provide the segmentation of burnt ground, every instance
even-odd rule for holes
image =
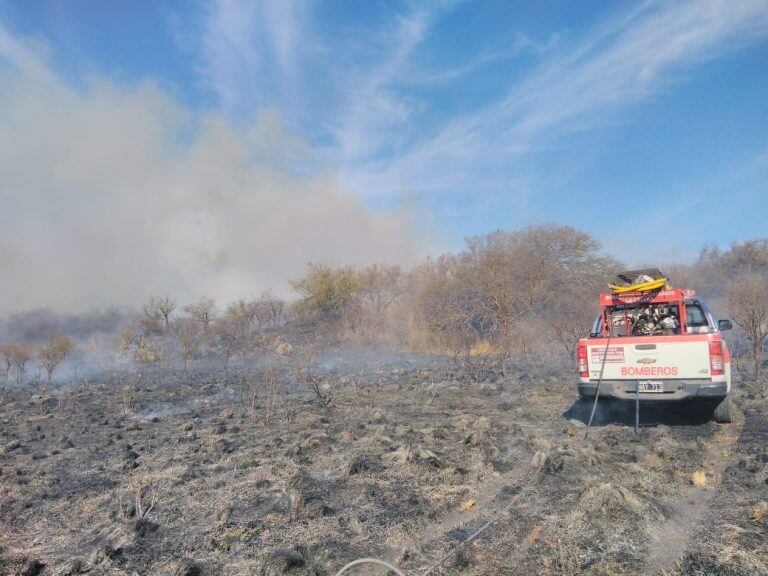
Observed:
[[[768,402],[738,390],[739,419],[733,425],[714,425],[688,404],[665,410],[643,406],[641,435],[633,434],[634,413],[614,406],[601,409],[587,440],[583,440],[588,407],[575,403],[575,388],[571,374],[554,372],[487,383],[463,383],[447,370],[405,364],[343,372],[329,382],[330,405],[321,408],[314,396],[280,373],[274,387],[232,377],[226,384],[208,374],[148,373],[141,376],[107,375],[58,392],[57,398],[42,398],[29,389],[13,391],[0,410],[0,574],[114,574],[331,575],[349,560],[370,555],[397,563],[408,575],[419,575],[486,521],[496,519],[479,537],[449,557],[433,574],[768,575]]]

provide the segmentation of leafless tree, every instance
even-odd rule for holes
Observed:
[[[324,372],[317,364],[318,352],[314,347],[308,346],[295,355],[292,370],[294,376],[296,380],[308,386],[313,393],[316,401],[319,407],[326,409],[330,408],[332,401],[332,396],[327,390],[330,382],[335,374],[334,372]]]
[[[762,274],[754,273],[749,273],[733,281],[727,291],[728,307],[733,320],[743,331],[750,343],[754,362],[755,379],[759,383],[761,379],[762,353],[768,334],[768,277]]]
[[[128,494],[124,496],[119,490],[118,493],[118,503],[121,515],[125,519],[134,517],[139,521],[144,521],[156,506],[159,500],[157,491],[154,483],[148,475],[141,477],[133,477],[128,482]]]
[[[11,359],[11,364],[16,376],[16,383],[18,384],[23,381],[28,369],[28,365],[33,357],[33,350],[31,344],[23,342],[13,344],[9,350]]]
[[[471,277],[479,284],[483,295],[481,302],[494,322],[502,369],[505,373],[506,360],[514,346],[516,336],[515,329],[517,323],[535,310],[540,310],[560,296],[561,291],[568,290],[585,278],[594,277],[597,271],[602,272],[606,264],[606,259],[597,253],[598,245],[589,235],[566,226],[547,225],[530,227],[516,232],[497,232],[468,239],[463,259]]]
[[[176,300],[171,297],[167,296],[152,296],[143,307],[143,313],[142,322],[147,333],[170,333],[171,329],[171,317],[177,306]]]
[[[237,321],[230,315],[226,315],[216,319],[212,326],[213,336],[213,343],[214,349],[221,359],[223,372],[225,379],[227,374],[230,361],[238,349],[240,342],[241,327]]]
[[[46,341],[40,348],[38,352],[38,357],[41,365],[45,371],[47,384],[50,385],[52,381],[54,371],[71,355],[75,348],[75,344],[73,340],[64,334],[57,332]]]
[[[256,332],[259,326],[258,306],[256,302],[252,301],[247,301],[241,299],[230,304],[227,308],[224,316],[229,323],[232,329],[237,333],[240,340],[244,342]]]
[[[270,365],[265,368],[261,381],[264,390],[263,395],[265,399],[265,405],[266,411],[265,420],[268,425],[271,422],[275,412],[279,396],[279,378],[277,365]]]
[[[122,375],[119,381],[119,396],[124,415],[128,415],[132,414],[139,394],[138,381],[139,375],[127,373]]]
[[[2,356],[2,365],[5,371],[5,376],[2,387],[0,390],[0,404],[4,401],[5,394],[7,388],[11,370],[13,366],[13,354],[14,344],[7,342],[0,345],[0,356]]]
[[[120,333],[120,348],[122,352],[129,354],[132,359],[137,362],[143,364],[152,364],[158,362],[164,358],[166,354],[166,347],[162,337],[158,332],[147,332],[146,316],[127,323],[122,329]]]
[[[7,384],[13,364],[14,351],[15,345],[10,342],[5,342],[0,345],[0,356],[2,356],[2,365],[5,371],[5,383]]]
[[[286,305],[284,301],[275,297],[270,292],[263,292],[254,303],[257,319],[262,330],[274,330],[284,326],[286,319]]]
[[[188,318],[182,318],[177,323],[177,328],[175,333],[179,347],[179,354],[182,360],[185,373],[191,360],[192,361],[199,356],[201,343],[201,332],[206,329],[197,324],[197,320]]]
[[[215,316],[215,302],[213,299],[206,297],[202,297],[201,299],[194,303],[184,306],[183,310],[191,316],[196,321],[197,321],[204,330],[208,329]]]

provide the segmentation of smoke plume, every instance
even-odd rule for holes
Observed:
[[[169,293],[183,300],[208,295],[224,301],[272,289],[285,294],[288,280],[299,276],[309,261],[357,264],[380,260],[403,263],[411,260],[408,219],[402,216],[373,214],[359,199],[340,190],[332,176],[308,169],[314,162],[312,149],[284,131],[278,110],[266,110],[248,127],[236,127],[216,114],[203,115],[178,103],[152,81],[128,87],[98,77],[75,87],[52,73],[42,60],[0,30],[0,271],[0,315],[44,305],[69,312],[116,304],[136,305],[152,293]]]

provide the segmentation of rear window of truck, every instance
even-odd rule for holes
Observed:
[[[696,304],[686,304],[687,321],[686,326],[693,328],[707,327],[709,324],[706,314],[700,305]]]

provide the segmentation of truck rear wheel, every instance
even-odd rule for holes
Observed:
[[[732,396],[730,392],[715,406],[713,414],[715,422],[720,423],[732,423]]]

